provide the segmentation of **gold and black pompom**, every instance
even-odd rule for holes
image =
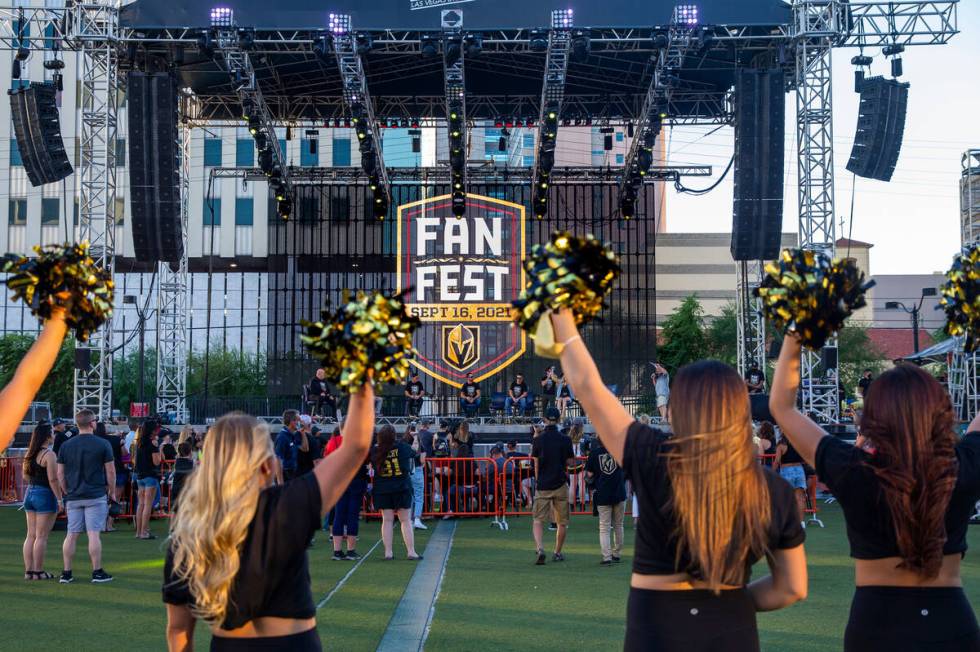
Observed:
[[[4,282],[13,293],[12,298],[28,305],[33,315],[42,320],[50,319],[53,309],[61,306],[65,309],[66,323],[79,341],[84,342],[111,316],[113,309],[114,283],[109,272],[95,263],[88,253],[89,245],[85,242],[78,244],[51,245],[33,248],[38,256],[30,258],[14,254],[5,254],[0,270],[11,275]]]
[[[388,297],[379,292],[369,294],[358,293],[355,299],[333,312],[327,307],[321,314],[321,322],[301,321],[305,334],[300,338],[308,350],[321,364],[329,381],[350,393],[354,393],[372,379],[378,383],[401,383],[407,378],[410,368],[410,361],[416,354],[412,341],[413,334],[420,323],[418,319],[408,313],[402,295]]]
[[[555,232],[547,244],[534,246],[530,257],[523,263],[528,276],[528,285],[513,304],[514,321],[524,330],[534,332],[539,320],[546,312],[566,308],[570,308],[578,325],[596,318],[605,306],[604,302],[621,272],[619,259],[610,246],[605,246],[590,234],[581,239],[566,232]]]
[[[840,330],[846,319],[856,310],[866,305],[865,294],[875,283],[864,281],[864,275],[851,260],[830,259],[825,254],[810,250],[782,250],[779,259],[765,265],[765,277],[754,294],[762,299],[764,316],[779,330],[793,332],[799,336],[803,345],[813,350],[819,350],[833,334]]]
[[[980,335],[980,244],[974,243],[963,247],[946,274],[946,280],[940,288],[941,297],[939,304],[945,312],[947,321],[944,331],[952,337],[964,337],[964,348],[966,352],[973,352],[977,349],[978,339]]]

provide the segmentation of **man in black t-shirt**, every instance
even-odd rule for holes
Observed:
[[[747,371],[745,378],[748,391],[749,394],[763,394],[765,391],[765,376],[761,370],[756,367],[753,367]]]
[[[602,557],[601,565],[605,566],[620,562],[624,535],[624,518],[626,494],[624,472],[611,455],[604,447],[599,439],[594,439],[585,468],[588,479],[594,483],[595,490],[593,497],[599,516],[599,534]]]
[[[866,398],[867,391],[873,381],[872,370],[866,368],[858,382],[859,393],[862,399]]]
[[[74,433],[67,426],[66,422],[63,419],[57,418],[53,421],[52,426],[54,435],[53,452],[57,455],[61,447]]]
[[[546,371],[540,382],[542,394],[546,407],[552,403],[556,398],[558,383],[558,378],[554,366],[550,366]]]
[[[466,375],[467,380],[460,389],[459,399],[460,409],[466,416],[472,418],[477,414],[481,401],[481,391],[479,386],[474,380],[474,374],[471,372]]]
[[[424,397],[426,393],[423,385],[422,385],[418,371],[413,371],[411,375],[411,380],[404,386],[404,391],[407,415],[411,417],[418,417],[421,411]]]
[[[514,381],[509,388],[507,396],[505,400],[505,416],[512,416],[514,405],[519,410],[520,414],[526,416],[533,404],[533,400],[530,395],[528,387],[523,375],[519,373]]]
[[[566,535],[569,518],[568,487],[567,469],[574,461],[574,452],[571,438],[559,432],[557,425],[560,415],[558,409],[550,406],[545,413],[546,424],[542,433],[533,439],[532,446],[536,483],[536,492],[534,500],[534,510],[533,532],[537,553],[536,565],[544,565],[546,558],[542,542],[545,523],[553,521],[557,524],[556,542],[553,561],[564,561],[562,550]]]
[[[337,415],[337,400],[325,378],[326,378],[325,370],[321,368],[316,370],[314,378],[310,382],[307,388],[307,400],[313,403],[312,416],[320,415],[328,418],[335,419]]]

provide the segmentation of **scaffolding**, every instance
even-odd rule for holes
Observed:
[[[961,342],[953,354],[949,370],[949,387],[955,410],[960,419],[967,421],[980,412],[980,359],[977,353],[966,353]],[[960,203],[961,245],[965,246],[980,241],[980,149],[971,149],[964,152],[961,160]]]

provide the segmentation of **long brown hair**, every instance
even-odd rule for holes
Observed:
[[[42,422],[35,427],[32,434],[27,453],[23,459],[22,468],[23,475],[29,477],[33,477],[31,471],[31,462],[36,460],[37,456],[53,433],[53,428],[51,424],[47,422]]]
[[[936,578],[940,570],[946,537],[945,515],[957,477],[958,465],[955,455],[956,436],[953,430],[954,414],[949,396],[934,378],[916,366],[903,364],[881,375],[868,388],[861,425],[862,433],[873,441],[876,451],[869,464],[879,481],[890,513],[902,562],[899,567],[916,573],[926,579]]]
[[[676,375],[671,394],[671,423],[674,435],[667,462],[672,488],[672,506],[677,522],[678,547],[677,564],[685,551],[711,590],[719,591],[722,585],[743,585],[747,558],[768,555],[767,532],[771,519],[768,484],[756,459],[757,450],[752,438],[751,410],[746,386],[737,372],[724,363],[708,360],[683,367]]]
[[[371,458],[372,463],[375,469],[378,469],[385,460],[388,454],[396,445],[396,432],[392,426],[386,424],[379,429],[377,433],[377,446]]]

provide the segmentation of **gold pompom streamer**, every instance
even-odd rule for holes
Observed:
[[[762,300],[764,316],[779,330],[797,333],[803,345],[813,350],[819,350],[833,334],[840,330],[846,319],[856,310],[866,305],[865,292],[874,285],[873,281],[865,282],[865,277],[851,260],[831,259],[825,254],[810,250],[788,249],[782,251],[778,260],[766,264],[764,278],[754,294]]]
[[[355,299],[333,312],[327,307],[321,314],[321,322],[301,321],[305,334],[300,338],[308,350],[321,364],[329,381],[352,394],[372,379],[379,383],[391,383],[404,382],[410,370],[410,361],[416,353],[412,343],[413,334],[420,323],[417,318],[408,314],[402,295],[388,297],[379,292],[369,294],[358,293]]]
[[[566,232],[555,232],[548,243],[535,245],[524,266],[528,276],[528,285],[513,304],[513,319],[524,330],[534,332],[540,319],[546,312],[566,308],[570,308],[578,324],[585,323],[597,317],[605,305],[604,301],[621,272],[620,261],[609,245],[605,246],[593,236],[578,237]]]
[[[53,308],[62,307],[66,310],[66,323],[79,341],[84,342],[111,316],[113,309],[114,283],[109,272],[98,266],[88,253],[89,245],[85,242],[78,244],[50,245],[43,247],[33,247],[37,257],[31,258],[9,253],[3,257],[2,271],[11,275],[4,281],[13,294],[12,299],[22,301],[29,306],[33,315],[42,320],[50,319]]]
[[[964,338],[964,350],[970,354],[976,350],[980,333],[980,244],[974,243],[963,247],[946,274],[946,280],[940,288],[941,299],[938,307],[945,311],[947,322],[944,328],[945,332],[951,336]]]

